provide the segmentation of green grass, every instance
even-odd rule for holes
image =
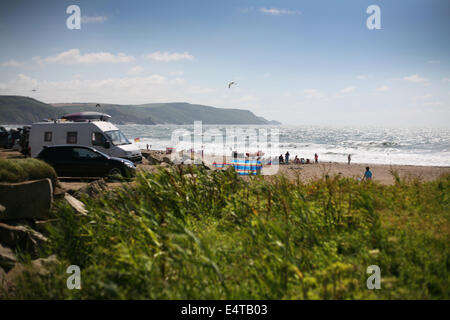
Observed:
[[[55,170],[51,166],[40,160],[30,158],[24,159],[0,159],[0,182],[21,182],[30,180],[34,180],[46,178],[50,178],[52,181],[53,187],[55,187],[57,183],[57,176]]]
[[[362,183],[351,179],[325,178],[307,184],[291,182],[281,177],[264,180],[263,176],[245,180],[238,178],[233,171],[208,173],[199,170],[189,177],[175,171],[163,171],[153,174],[140,172],[135,181],[118,190],[96,197],[84,197],[89,213],[88,217],[76,217],[66,205],[60,204],[57,210],[60,222],[51,229],[50,240],[42,255],[57,254],[61,262],[49,275],[24,277],[10,298],[113,299],[449,299],[449,228],[450,202],[449,198],[450,174],[434,182],[404,181],[398,179],[395,185],[388,186],[370,182]],[[82,290],[67,290],[65,269],[72,263],[81,267]],[[381,267],[381,290],[368,290],[366,268],[375,264]]]

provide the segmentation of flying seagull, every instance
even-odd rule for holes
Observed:
[[[32,92],[36,92],[37,90],[36,89],[32,89]]]
[[[235,84],[233,85],[237,84],[233,81],[228,84],[228,88],[231,88],[232,85]]]

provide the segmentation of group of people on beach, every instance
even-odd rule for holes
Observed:
[[[293,160],[293,164],[308,164],[313,163],[309,158],[298,158],[297,154]],[[284,159],[282,153],[279,157],[279,164],[289,164],[289,160],[290,156],[289,151],[286,151]],[[314,157],[314,163],[317,163],[318,163],[318,158],[319,158],[317,153],[315,153]]]

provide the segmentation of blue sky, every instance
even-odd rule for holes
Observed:
[[[231,108],[244,108],[269,119],[276,119],[286,124],[405,125],[448,126],[450,117],[450,1],[443,0],[382,1],[378,0],[306,1],[199,1],[195,0],[173,1],[99,1],[15,1],[1,1],[0,7],[0,94],[14,94],[30,96],[45,102],[96,102],[130,104],[181,101]],[[74,3],[80,7],[82,19],[81,30],[68,30],[66,8]],[[381,30],[370,30],[366,27],[367,7],[374,4],[381,8]],[[238,82],[230,89],[226,88],[229,81]]]

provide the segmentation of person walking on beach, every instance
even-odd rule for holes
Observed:
[[[351,161],[351,154],[348,154],[348,165],[350,165]]]
[[[372,180],[372,172],[371,172],[369,167],[366,167],[366,171],[363,177],[363,180]]]
[[[318,155],[316,152],[314,156],[315,160],[315,163],[318,163]]]
[[[279,157],[279,164],[284,164],[284,161],[282,153]]]
[[[289,164],[289,155],[290,155],[288,151],[287,151],[285,155],[285,160],[286,164]]]

